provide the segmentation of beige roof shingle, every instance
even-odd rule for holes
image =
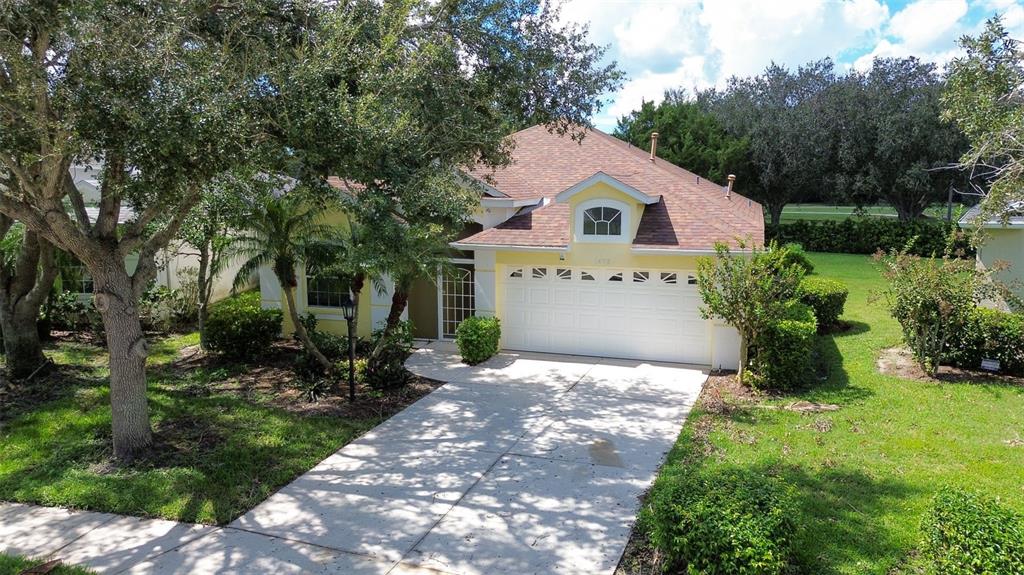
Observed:
[[[736,238],[764,242],[764,220],[762,206],[734,192],[727,198],[722,186],[661,159],[650,162],[649,153],[597,130],[589,130],[581,142],[549,132],[544,126],[539,125],[514,133],[515,148],[511,165],[497,170],[478,168],[469,172],[511,198],[553,198],[559,193],[598,172],[602,172],[648,195],[662,197],[660,202],[646,206],[634,242],[633,247],[698,250],[710,249],[719,241],[735,245]],[[478,244],[534,246],[566,246],[569,241],[569,212],[567,204],[551,203],[465,239],[461,243]],[[737,182],[737,189],[742,189],[743,182]]]

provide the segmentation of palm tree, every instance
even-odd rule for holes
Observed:
[[[285,296],[289,314],[297,336],[307,351],[315,357],[328,373],[334,372],[334,365],[315,345],[300,319],[295,301],[295,290],[298,284],[297,266],[316,265],[330,257],[336,257],[344,248],[334,228],[322,222],[326,206],[306,202],[296,189],[288,193],[253,203],[245,220],[247,228],[232,241],[232,256],[246,258],[235,278],[236,287],[242,284],[263,266],[269,266],[273,271]]]

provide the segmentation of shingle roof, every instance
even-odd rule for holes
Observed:
[[[515,148],[511,165],[497,170],[482,168],[471,170],[470,174],[513,198],[553,198],[560,192],[598,172],[602,172],[649,195],[662,197],[660,202],[645,207],[633,247],[671,249],[711,249],[717,241],[735,245],[736,239],[752,239],[759,244],[764,239],[764,220],[762,206],[734,192],[727,198],[722,186],[661,159],[651,162],[647,152],[597,130],[589,130],[581,142],[549,132],[544,126],[539,125],[514,133]],[[552,203],[462,240],[466,244],[537,246],[566,246],[569,241],[569,210],[566,204]]]

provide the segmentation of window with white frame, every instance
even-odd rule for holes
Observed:
[[[350,296],[348,282],[337,276],[310,274],[307,269],[307,305],[315,307],[341,307],[343,299]]]
[[[627,233],[630,229],[631,209],[629,205],[623,202],[607,198],[597,198],[580,203],[575,209],[575,241],[594,242],[625,242],[629,239]]]

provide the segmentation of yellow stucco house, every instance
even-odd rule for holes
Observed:
[[[471,224],[454,244],[453,270],[433,282],[422,282],[413,288],[407,312],[418,338],[452,339],[459,322],[472,315],[498,316],[502,323],[502,345],[504,349],[688,363],[731,369],[738,365],[739,339],[734,329],[718,321],[702,319],[695,275],[697,257],[713,254],[716,242],[764,242],[763,207],[725,187],[655,157],[655,139],[649,152],[592,129],[580,143],[537,126],[514,133],[515,147],[512,164],[496,171],[480,168],[467,172],[485,187]],[[344,332],[343,319],[337,307],[343,287],[302,275],[297,296],[300,313],[312,312],[331,331]],[[367,286],[360,296],[359,335],[365,335],[388,314],[390,294]],[[265,307],[281,306],[280,293],[271,274],[261,273],[261,288]]]

